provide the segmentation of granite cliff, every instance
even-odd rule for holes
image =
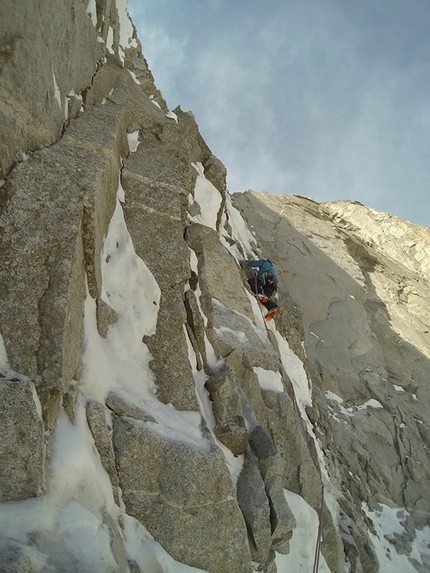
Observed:
[[[155,84],[123,1],[26,0],[19,6],[8,0],[0,6],[0,401],[0,570],[19,573],[90,572],[158,573],[204,571],[215,573],[287,572],[305,568],[328,572],[427,571],[429,564],[430,471],[429,454],[429,230],[351,202],[319,204],[303,197],[252,192],[230,196],[226,187],[226,169],[205,143],[191,112],[170,111]],[[280,316],[268,323],[246,285],[250,272],[245,259],[269,256],[278,271]]]

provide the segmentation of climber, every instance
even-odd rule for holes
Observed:
[[[280,312],[277,304],[270,300],[270,298],[277,290],[277,277],[271,261],[266,259],[261,259],[257,260],[246,260],[245,262],[251,267],[257,270],[257,273],[255,277],[248,279],[248,283],[254,295],[268,311],[265,317],[267,321],[280,314]]]

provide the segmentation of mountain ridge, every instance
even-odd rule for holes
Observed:
[[[310,567],[319,557],[319,571],[336,573],[389,572],[392,566],[421,573],[429,565],[429,406],[428,247],[430,231],[350,202],[319,203],[299,196],[246,193],[230,195],[226,187],[226,168],[204,142],[192,113],[169,109],[156,87],[123,1],[47,3],[40,11],[36,1],[26,0],[26,10],[41,26],[35,27],[8,1],[1,6],[2,69],[0,155],[3,183],[0,189],[0,383],[2,463],[0,471],[0,567],[10,573],[76,571],[139,573],[251,573],[254,569],[272,573]],[[281,316],[267,323],[246,282],[251,275],[246,259],[270,257],[278,273]],[[39,73],[20,91],[21,78],[33,77],[31,70]],[[67,30],[66,47],[59,30]]]

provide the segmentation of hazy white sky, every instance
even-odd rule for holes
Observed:
[[[250,188],[276,193],[294,193],[308,196],[320,201],[351,199],[430,227],[430,0],[129,0],[129,12],[137,29],[144,55],[170,110],[177,106],[193,112],[206,142],[227,167],[230,193]]]

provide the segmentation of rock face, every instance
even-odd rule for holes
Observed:
[[[427,524],[430,510],[429,429],[427,412],[430,399],[428,377],[430,353],[429,322],[429,257],[425,254],[430,245],[429,228],[414,225],[390,215],[372,210],[354,202],[317,203],[304,197],[271,195],[250,191],[234,196],[234,203],[255,231],[255,240],[280,271],[282,290],[287,291],[304,312],[305,344],[314,390],[314,413],[315,431],[326,454],[331,476],[345,495],[340,504],[343,510],[354,522],[360,500],[372,509],[380,503],[405,508],[419,528]]]
[[[245,526],[236,499],[235,491],[221,450],[211,445],[204,451],[182,444],[175,444],[148,428],[129,420],[118,418],[114,424],[114,447],[123,497],[128,513],[144,523],[150,533],[164,546],[169,548],[169,553],[176,559],[207,570],[214,568],[214,555],[216,555],[218,571],[226,571],[230,567],[239,572],[248,572],[250,568],[250,557]]]
[[[45,450],[43,436],[42,420],[40,416],[38,400],[33,384],[29,381],[9,380],[0,379],[0,402],[2,406],[2,434],[1,455],[2,463],[0,472],[1,480],[1,488],[0,493],[2,501],[24,499],[42,494],[45,490]]]
[[[8,0],[0,6],[0,334],[0,570],[35,573],[69,571],[160,573],[175,568],[213,573],[275,572],[280,558],[287,559],[299,542],[295,531],[308,527],[318,547],[317,521],[322,523],[321,564],[332,573],[386,571],[380,549],[385,541],[407,566],[424,572],[427,558],[414,541],[429,523],[429,349],[429,230],[349,202],[318,204],[305,198],[248,192],[231,198],[226,189],[226,169],[205,143],[191,112],[170,111],[156,88],[123,2],[68,0],[61,5],[25,0],[20,11]],[[279,301],[283,314],[267,324],[247,285],[249,269],[243,260],[263,255],[272,259],[280,277]],[[378,532],[377,513],[394,508],[400,528]],[[301,501],[301,511],[292,511],[289,495]]]

